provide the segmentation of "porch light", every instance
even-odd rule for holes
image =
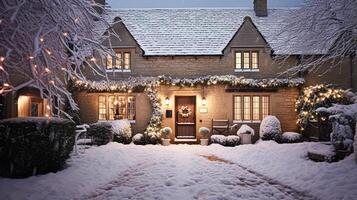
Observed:
[[[205,97],[203,97],[202,100],[202,106],[206,106],[207,105],[207,101]]]
[[[169,106],[170,102],[170,101],[169,97],[166,97],[165,100],[165,105],[168,106]]]

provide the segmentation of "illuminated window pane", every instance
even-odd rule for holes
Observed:
[[[126,97],[124,96],[118,96],[119,113],[119,119],[125,119],[126,117]]]
[[[235,57],[236,55],[236,68],[240,69],[241,67],[242,69],[242,53],[240,52],[236,52]]]
[[[244,120],[251,120],[251,97],[249,96],[244,96],[243,99],[243,116]]]
[[[127,107],[128,114],[127,115],[127,119],[131,120],[135,120],[135,97],[131,96],[129,98],[128,96]]]
[[[130,63],[131,65],[130,60],[130,53],[124,53],[124,69],[130,69]]]
[[[263,119],[267,116],[269,115],[269,96],[262,96],[262,119]]]
[[[260,120],[260,97],[258,96],[253,96],[252,99],[252,106],[253,106],[252,110],[252,114],[253,120]]]
[[[98,115],[99,120],[106,120],[106,96],[99,96],[98,101],[98,105],[99,117]]]
[[[122,57],[122,53],[116,53],[116,61],[115,66],[116,64],[115,68],[118,69],[122,69],[122,59],[123,61]]]
[[[113,63],[112,56],[110,55],[108,55],[106,59],[106,68],[109,69],[113,69]]]
[[[244,68],[245,69],[249,69],[250,67],[250,53],[248,52],[244,52],[243,55],[244,59],[243,57],[244,66],[243,64]]]
[[[108,96],[108,114],[109,112],[108,119],[110,120],[114,120],[115,112],[115,110],[116,106],[114,105],[115,101],[115,96]]]
[[[252,52],[252,67],[253,69],[257,69],[258,67],[258,52]]]
[[[238,121],[242,120],[242,115],[241,96],[235,96],[234,99],[234,120],[240,120]]]

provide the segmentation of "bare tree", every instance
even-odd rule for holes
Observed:
[[[86,80],[84,70],[89,70],[107,79],[105,71],[92,55],[93,50],[97,51],[103,60],[104,54],[113,52],[111,49],[102,45],[102,41],[113,35],[117,36],[114,31],[110,31],[104,36],[101,34],[111,25],[106,21],[105,12],[105,6],[92,0],[0,0],[0,95],[29,86],[38,88],[41,93],[42,98],[47,98],[57,112],[52,115],[58,116],[62,113],[66,114],[61,108],[67,100],[73,109],[78,109],[77,105],[74,101],[72,95],[67,89],[67,81],[72,78],[79,80]]]
[[[291,73],[296,73],[302,71],[317,71],[322,65],[329,66],[322,71],[325,73],[338,66],[347,58],[353,58],[357,52],[357,0],[306,0],[302,8],[293,10],[285,28],[281,31],[280,35],[285,41],[280,48],[290,48],[291,54],[303,55],[301,61],[295,66],[287,71]],[[278,56],[277,60],[284,60],[290,55]]]

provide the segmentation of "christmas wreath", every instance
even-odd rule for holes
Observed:
[[[178,111],[179,115],[184,118],[185,118],[189,117],[192,113],[191,109],[187,106],[181,106],[181,107]]]

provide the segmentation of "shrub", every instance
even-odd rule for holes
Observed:
[[[214,143],[219,144],[225,146],[226,144],[226,137],[223,135],[212,135],[211,138],[211,143]]]
[[[116,120],[112,122],[111,123],[114,136],[113,141],[121,143],[128,144],[131,142],[131,138],[132,134],[131,125],[129,121],[125,119],[126,120]]]
[[[104,145],[108,143],[113,140],[113,134],[112,125],[108,122],[99,122],[91,124],[88,130],[88,136],[91,136],[93,139],[93,143],[100,146],[100,145]]]
[[[285,132],[282,134],[281,141],[284,143],[296,143],[304,141],[302,139],[302,135],[298,133],[294,132]]]
[[[63,168],[65,161],[69,156],[70,152],[73,150],[75,133],[75,125],[72,121],[55,118],[13,118],[0,121],[0,174],[1,176],[18,178],[27,177],[32,175],[43,174],[50,172],[55,172]]]
[[[166,139],[169,138],[172,133],[172,129],[169,127],[164,127],[166,128],[162,128],[160,131],[162,137]]]
[[[260,125],[260,131],[259,131],[261,139],[264,140],[274,140],[278,142],[280,141],[282,132],[280,122],[275,116],[266,116],[262,121]]]
[[[245,134],[249,134],[254,135],[255,133],[254,129],[253,129],[247,125],[245,124],[243,124],[237,132],[237,135]]]
[[[226,137],[226,146],[235,146],[239,145],[240,141],[240,137],[236,135],[230,135]]]
[[[354,126],[354,122],[353,118],[347,115],[346,115],[340,114],[342,115],[334,115],[330,117],[333,126],[331,134],[331,141],[336,150],[339,150],[351,152],[353,151],[353,144],[354,136],[353,129],[356,128],[352,126]]]
[[[134,135],[132,139],[133,143],[137,145],[145,145],[145,139],[143,134],[139,133],[135,135]]]
[[[207,139],[210,133],[210,129],[206,127],[202,127],[200,128],[199,129],[199,134],[200,134],[202,138]]]

